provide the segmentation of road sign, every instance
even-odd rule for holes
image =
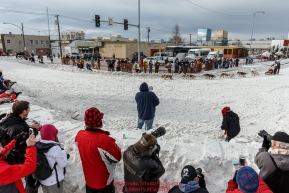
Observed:
[[[108,26],[113,26],[113,18],[108,18]]]
[[[151,45],[152,44],[148,43],[148,47],[151,47]]]

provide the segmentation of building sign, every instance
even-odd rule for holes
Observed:
[[[83,41],[85,42],[77,42],[74,44],[78,47],[102,47],[102,42],[87,42]]]

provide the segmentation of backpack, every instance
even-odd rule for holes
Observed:
[[[32,175],[34,179],[39,180],[44,180],[51,176],[54,169],[56,173],[57,186],[61,186],[59,184],[57,171],[56,168],[57,163],[56,162],[52,168],[51,168],[46,157],[44,153],[47,153],[51,147],[59,145],[55,143],[50,143],[46,144],[44,143],[38,142],[35,144],[37,151],[37,158],[36,169]]]

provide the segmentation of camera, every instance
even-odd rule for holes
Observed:
[[[154,131],[150,133],[155,136],[157,138],[162,136],[166,134],[166,131],[164,127],[160,127],[158,128]]]
[[[264,130],[259,130],[261,131],[257,134],[261,137],[264,138],[264,135],[267,139],[267,140],[271,141],[272,137],[270,134],[269,134]]]
[[[197,168],[196,170],[197,174],[197,177],[200,178],[202,177],[201,173],[202,175],[202,169],[201,168]]]

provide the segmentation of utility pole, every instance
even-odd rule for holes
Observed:
[[[149,43],[149,39],[150,27],[145,28],[147,29],[148,35],[148,41]]]
[[[191,45],[191,35],[192,35],[194,34],[189,34],[190,36],[190,47]]]
[[[48,31],[49,41],[50,53],[52,53],[51,45],[50,36],[50,31],[49,20],[48,7],[47,8],[47,12],[48,26]],[[45,35],[46,35],[46,34],[45,33]]]
[[[61,59],[62,61],[62,45],[60,33],[59,21],[58,17],[59,15],[54,16],[57,18],[58,31],[59,39],[60,55]]]
[[[140,64],[140,0],[138,0],[138,61]]]
[[[23,40],[24,46],[24,53],[26,51],[26,47],[25,40],[24,30],[23,23],[21,23],[21,27]]]

